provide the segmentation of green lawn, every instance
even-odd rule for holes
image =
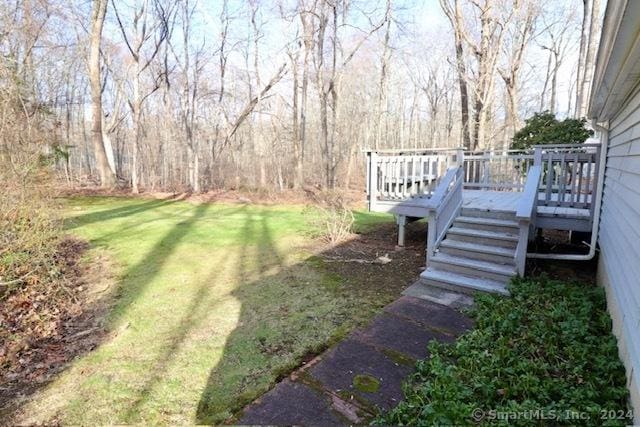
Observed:
[[[282,375],[299,364],[306,354],[320,350],[367,318],[394,295],[364,292],[332,272],[313,254],[314,244],[305,207],[203,204],[157,200],[91,197],[66,200],[66,231],[90,241],[94,247],[108,252],[118,266],[114,306],[108,319],[109,335],[97,349],[79,359],[21,410],[30,422],[58,421],[65,424],[149,423],[219,423],[269,388]],[[390,219],[385,216],[357,213],[356,218],[358,228],[365,230]]]

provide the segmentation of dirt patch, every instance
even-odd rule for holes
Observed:
[[[589,253],[589,247],[583,242],[590,242],[590,233],[580,233],[576,232],[572,233],[562,230],[543,230],[529,246],[528,251],[539,253],[553,253],[574,254],[579,255]]]
[[[326,248],[320,255],[328,271],[342,278],[363,292],[373,292],[387,297],[380,300],[381,306],[398,297],[405,288],[417,278],[425,265],[425,247],[426,225],[422,223],[413,223],[407,226],[405,241],[406,245],[403,250],[397,250],[396,246],[397,238],[397,226],[391,222],[376,227],[362,234],[357,234],[349,241],[335,247]]]
[[[76,357],[94,349],[105,336],[104,320],[110,306],[114,280],[110,275],[111,263],[105,255],[97,251],[88,252],[89,246],[87,242],[74,238],[65,238],[58,246],[54,261],[58,274],[56,279],[45,286],[30,283],[14,291],[3,300],[0,306],[0,322],[2,326],[0,336],[0,418],[9,417],[25,398],[50,381]]]
[[[595,284],[597,268],[597,256],[587,261],[552,260],[538,259],[528,259],[526,268],[527,276],[535,277],[540,276],[546,276],[552,279],[567,281],[578,281],[587,284]],[[545,230],[529,246],[528,251],[538,253],[585,255],[589,252],[589,248],[584,242],[590,242],[590,233],[575,233],[571,234],[567,231],[557,230]]]

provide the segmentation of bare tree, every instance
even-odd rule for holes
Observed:
[[[504,84],[506,92],[505,119],[505,146],[508,146],[509,142],[520,126],[519,109],[519,102],[520,76],[525,54],[531,39],[538,11],[533,3],[526,3],[521,0],[517,0],[512,3],[512,12],[514,16],[513,24],[505,30],[508,35],[504,47],[505,65],[497,69]]]
[[[494,95],[495,81],[495,72],[497,68],[497,63],[502,46],[505,29],[514,15],[510,10],[506,18],[500,19],[496,10],[494,2],[488,0],[483,3],[477,2],[471,2],[479,14],[480,26],[480,36],[478,41],[474,40],[468,32],[462,33],[477,61],[477,68],[474,85],[474,119],[472,131],[472,144],[471,149],[475,150],[485,143],[487,128],[487,121],[491,110],[490,105]]]
[[[92,118],[92,138],[97,167],[100,177],[100,182],[102,187],[112,187],[115,183],[115,174],[111,169],[108,160],[103,141],[103,130],[102,122],[103,118],[102,105],[102,90],[100,66],[100,50],[103,27],[106,13],[108,0],[94,0],[91,21],[91,34],[89,66],[89,77],[91,84]]]
[[[339,104],[339,91],[340,81],[347,66],[368,38],[382,27],[385,21],[376,24],[358,40],[350,51],[346,52],[341,48],[338,31],[341,26],[346,26],[345,22],[339,23],[339,19],[345,20],[348,2],[332,2],[328,0],[322,0],[318,12],[318,26],[317,30],[315,63],[316,69],[316,84],[320,101],[320,137],[324,161],[325,183],[328,188],[336,187],[337,169],[339,160],[336,151],[336,139]],[[325,44],[327,36],[331,47],[329,62],[325,62]],[[329,119],[329,109],[331,109],[331,116]]]
[[[179,13],[182,25],[182,39],[178,48],[169,43],[174,54],[175,60],[179,68],[182,82],[180,97],[180,114],[187,150],[187,159],[190,190],[196,193],[201,192],[200,181],[199,140],[194,136],[196,125],[196,114],[199,95],[199,81],[203,68],[202,58],[205,44],[201,42],[197,48],[192,48],[191,31],[193,16],[196,10],[197,0],[183,0]]]
[[[299,171],[301,183],[303,184],[304,178],[302,171],[305,163],[305,151],[307,143],[307,112],[308,92],[310,68],[310,59],[314,49],[314,30],[312,10],[315,9],[315,5],[311,11],[306,9],[302,0],[299,0],[299,14],[303,32],[303,61],[302,80],[300,106],[300,127],[299,136],[300,156],[299,161],[296,167]]]
[[[469,101],[467,79],[467,73],[464,55],[463,34],[464,29],[462,15],[460,7],[459,0],[453,0],[453,7],[448,0],[440,0],[440,4],[452,27],[454,33],[456,60],[460,98],[460,103],[463,146],[468,150],[473,149],[471,141],[469,122]]]
[[[168,29],[166,25],[169,21],[166,15],[168,13],[157,0],[143,0],[135,5],[131,21],[132,33],[129,33],[121,18],[114,0],[111,1],[123,39],[134,63],[133,80],[133,93],[128,103],[132,113],[134,139],[131,152],[131,180],[132,192],[135,194],[139,193],[139,160],[140,148],[143,136],[142,117],[142,110],[145,102],[151,94],[155,92],[160,86],[161,75],[153,75],[153,85],[147,90],[142,89],[142,75],[148,69],[160,50],[168,35]],[[146,53],[145,49],[150,45],[150,52]]]
[[[387,99],[387,86],[391,51],[390,46],[390,38],[392,19],[392,0],[387,0],[384,19],[385,31],[382,56],[381,58],[380,77],[378,91],[378,99],[376,111],[377,119],[375,122],[375,138],[374,147],[377,148],[380,146],[383,114],[385,115]]]
[[[278,1],[274,9],[257,0],[244,2],[184,0],[175,4],[168,0],[112,0],[104,26],[98,63],[99,79],[93,79],[85,72],[83,58],[90,58],[89,36],[92,16],[85,2],[74,5],[72,14],[65,14],[66,3],[55,0],[21,0],[0,11],[0,57],[35,105],[49,105],[56,123],[50,138],[69,152],[68,161],[57,162],[61,178],[79,182],[99,176],[101,159],[95,151],[93,123],[85,108],[97,81],[101,84],[102,144],[110,169],[131,184],[132,190],[203,191],[231,186],[247,188],[299,188],[311,182],[327,187],[363,185],[363,163],[357,149],[365,146],[412,147],[457,146],[462,143],[469,149],[504,147],[525,116],[542,107],[555,110],[563,90],[589,86],[589,71],[577,86],[562,75],[574,37],[563,6],[538,7],[535,1],[439,0],[451,32],[438,27],[421,28],[408,18],[413,8],[420,10],[420,2],[403,3],[407,11],[391,0],[314,0]],[[538,10],[553,23],[539,32]],[[533,39],[549,56],[540,61],[540,52],[529,48]],[[589,14],[588,25],[597,28],[597,14]],[[59,30],[63,25],[73,27],[72,38]],[[586,63],[590,42],[586,38],[583,57]],[[599,8],[589,0],[591,11]]]
[[[589,98],[595,63],[595,53],[600,34],[600,22],[599,18],[600,8],[600,0],[584,0],[582,28],[580,47],[580,56],[577,88],[576,117],[585,117]]]
[[[549,51],[549,55],[544,85],[540,102],[540,111],[547,109],[552,113],[556,113],[557,107],[558,77],[560,68],[564,62],[568,52],[573,43],[573,41],[568,32],[574,27],[573,19],[574,15],[571,10],[568,14],[562,14],[553,22],[545,26],[543,34],[547,36],[548,40],[540,42],[542,49]],[[548,103],[546,103],[547,96],[547,90],[550,85],[550,98]]]

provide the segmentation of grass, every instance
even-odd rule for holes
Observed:
[[[77,361],[21,409],[29,423],[58,421],[64,424],[142,423],[147,424],[220,423],[228,419],[234,412],[270,388],[279,377],[298,365],[307,354],[319,351],[371,316],[380,305],[380,294],[362,292],[352,282],[329,271],[318,257],[312,256],[314,248],[303,207],[277,207],[246,205],[205,204],[142,199],[83,197],[66,201],[67,232],[89,240],[94,247],[111,254],[118,267],[118,285],[114,292],[114,305],[107,320],[108,338],[92,352]],[[389,217],[357,213],[355,227],[361,231],[389,221]]]
[[[625,386],[625,370],[619,359],[616,341],[611,332],[611,321],[606,310],[604,291],[596,286],[538,278],[515,281],[511,287],[512,298],[487,295],[478,296],[472,314],[477,322],[475,328],[451,345],[437,344],[430,346],[431,358],[417,363],[417,372],[405,388],[406,400],[377,420],[384,425],[467,425],[476,423],[529,425],[533,424],[624,425],[633,421],[627,406],[628,392]]]

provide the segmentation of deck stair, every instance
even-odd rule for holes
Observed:
[[[518,241],[518,223],[515,217],[515,212],[505,211],[491,211],[463,208],[447,232],[438,249],[429,261],[427,268],[420,277],[428,285],[468,293],[479,291],[490,292],[508,295],[507,284],[517,273],[515,258]]]

